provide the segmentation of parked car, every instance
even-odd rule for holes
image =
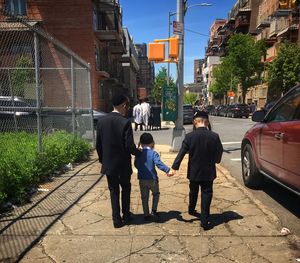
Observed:
[[[227,115],[227,111],[230,105],[222,105],[222,106],[219,110],[219,116],[221,116],[226,117]]]
[[[241,118],[244,117],[248,118],[250,114],[250,107],[246,104],[233,104],[235,105],[231,105],[227,108],[226,115],[228,117],[236,118],[239,117]]]
[[[213,110],[214,112],[215,106],[213,105],[207,105],[204,109],[204,111],[211,115],[212,115]]]
[[[4,96],[0,96],[0,132],[13,132],[17,131],[36,132],[37,130],[37,121],[36,100],[29,100],[19,97]],[[55,130],[65,130],[69,132],[73,132],[72,119],[72,112],[70,108],[63,110],[53,110],[49,108],[41,111],[41,118],[42,130],[45,132],[49,132]],[[75,118],[76,130],[79,135],[83,135],[86,131],[87,127],[83,120],[81,112],[77,112]]]
[[[288,91],[281,99],[280,98],[268,112],[261,110],[254,112],[252,119],[256,124],[246,132],[242,142],[241,156],[242,162],[242,175],[245,185],[249,187],[254,187],[262,185],[264,176],[269,178],[281,185],[289,189],[300,196],[300,171],[299,167],[300,155],[300,84]]]
[[[193,119],[194,111],[193,106],[190,104],[184,104],[183,107],[183,123],[185,124],[189,124],[193,123]]]

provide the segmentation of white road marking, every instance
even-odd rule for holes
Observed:
[[[222,145],[236,144],[241,144],[241,141],[237,142],[223,142]]]
[[[231,158],[233,159],[229,159],[232,161],[241,161],[241,158]]]

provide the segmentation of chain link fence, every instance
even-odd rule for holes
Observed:
[[[90,66],[73,52],[47,33],[35,22],[30,22],[14,17],[8,17],[4,10],[0,10],[0,17],[7,17],[0,20],[0,132],[19,132],[23,131],[38,134],[38,149],[42,152],[42,136],[57,130],[64,130],[83,138],[89,139],[94,143],[94,132],[90,74]]]

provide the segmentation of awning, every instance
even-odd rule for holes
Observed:
[[[32,27],[36,25],[39,22],[28,22],[24,23],[18,22],[1,21],[0,24],[0,31],[20,31],[31,30],[29,29],[31,28],[26,25],[27,24]]]

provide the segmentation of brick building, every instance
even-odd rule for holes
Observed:
[[[202,68],[204,63],[204,59],[198,59],[194,60],[194,83],[202,83],[203,81]]]
[[[117,92],[123,91],[129,95],[133,93],[129,90],[129,86],[124,84],[124,77],[121,59],[123,54],[126,54],[126,40],[122,26],[122,11],[118,0],[89,0],[85,1],[75,0],[20,0],[16,1],[12,0],[0,0],[0,8],[6,8],[15,15],[21,16],[30,22],[36,22],[48,33],[60,41],[90,64],[91,68],[92,99],[94,108],[100,110],[109,110],[112,96]],[[2,21],[8,18],[2,17]]]

